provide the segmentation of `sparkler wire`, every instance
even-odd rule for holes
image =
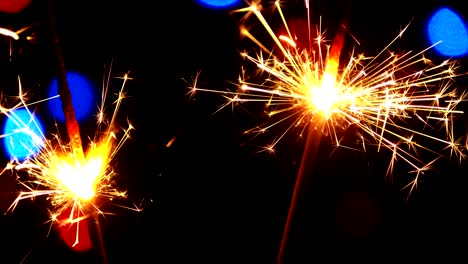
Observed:
[[[68,134],[72,149],[76,159],[81,162],[85,160],[83,151],[79,125],[76,119],[75,112],[73,107],[71,93],[68,84],[66,74],[66,69],[58,35],[56,28],[56,22],[54,13],[52,7],[51,0],[48,1],[48,6],[50,25],[50,29],[52,34],[54,45],[54,49],[57,61],[58,67],[58,91],[62,104],[62,108],[64,113],[66,126]]]
[[[295,218],[297,208],[299,208],[304,199],[304,193],[308,186],[314,173],[317,157],[323,132],[327,121],[323,115],[314,115],[313,120],[308,124],[308,133],[303,152],[300,167],[296,179],[284,229],[277,258],[277,264],[281,264],[284,263],[286,248],[292,234],[292,228],[295,223]],[[329,59],[324,72],[332,75],[330,76],[336,76],[338,65],[339,60],[344,42],[344,37],[345,33],[343,29],[347,22],[349,16],[345,16],[343,20],[342,26],[338,28],[337,32],[333,41],[329,55]],[[312,123],[315,127],[310,126]]]
[[[59,38],[56,28],[56,22],[55,15],[53,11],[52,0],[48,0],[48,11],[50,26],[54,44],[54,49],[58,66],[58,91],[62,104],[62,108],[65,118],[66,127],[74,158],[79,163],[85,163],[85,158],[81,138],[79,125],[76,118],[72,100],[72,96],[68,85],[65,64]],[[107,254],[105,250],[101,228],[97,217],[95,216],[96,229],[98,234],[100,252],[104,264],[108,264],[107,258]],[[77,228],[78,230],[78,223]]]
[[[316,129],[309,126],[308,136],[305,144],[300,167],[296,179],[285,225],[277,258],[277,263],[279,264],[284,263],[285,256],[288,243],[289,242],[293,231],[292,229],[297,221],[295,219],[297,208],[301,208],[300,206],[304,200],[304,192],[311,180],[316,163],[316,161],[325,124],[324,120],[318,120]]]

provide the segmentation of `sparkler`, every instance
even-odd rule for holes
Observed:
[[[13,211],[20,201],[24,199],[31,199],[41,196],[47,196],[54,209],[50,215],[50,220],[60,225],[67,224],[75,224],[95,214],[107,214],[98,208],[107,201],[126,197],[126,191],[120,191],[114,186],[116,173],[113,169],[112,163],[113,159],[126,140],[130,137],[130,133],[134,128],[130,123],[126,129],[119,129],[115,124],[118,110],[125,96],[123,88],[130,77],[126,73],[122,78],[122,85],[115,103],[114,111],[110,119],[107,118],[105,105],[107,93],[107,87],[102,93],[102,103],[97,118],[97,131],[82,159],[77,158],[73,144],[65,142],[59,133],[53,135],[52,139],[48,139],[43,135],[38,135],[31,131],[27,123],[15,117],[14,110],[23,107],[29,112],[32,118],[33,113],[28,109],[33,103],[27,104],[20,83],[19,96],[20,103],[13,108],[0,107],[2,113],[16,121],[23,127],[18,133],[27,133],[32,136],[37,147],[41,149],[39,153],[22,161],[14,159],[7,164],[5,170],[27,171],[28,179],[19,183],[27,190],[20,193],[7,211]],[[65,220],[58,221],[58,216],[71,209]],[[77,236],[75,244],[80,241]]]
[[[283,262],[284,249],[296,204],[306,174],[311,174],[322,136],[328,136],[334,146],[366,151],[369,146],[376,146],[377,150],[388,149],[392,155],[387,170],[387,176],[391,177],[396,163],[399,159],[408,165],[415,176],[404,188],[409,188],[409,194],[416,188],[419,177],[439,159],[444,151],[460,160],[465,157],[466,145],[454,130],[454,118],[464,112],[457,109],[457,105],[466,99],[466,93],[457,91],[453,85],[453,79],[461,74],[456,74],[457,65],[455,61],[446,60],[438,64],[423,56],[432,46],[415,53],[410,51],[399,54],[393,52],[389,49],[404,34],[409,24],[385,47],[375,57],[368,57],[362,54],[357,55],[352,51],[346,63],[340,61],[344,44],[344,32],[342,27],[329,46],[319,24],[316,37],[312,39],[310,35],[310,20],[308,15],[309,37],[310,46],[306,49],[298,47],[295,36],[287,24],[279,0],[274,3],[287,34],[281,35],[276,34],[261,12],[262,7],[257,1],[234,12],[246,12],[246,19],[252,16],[256,17],[274,44],[274,48],[270,49],[246,28],[241,28],[241,33],[256,44],[261,49],[255,57],[244,51],[241,56],[258,67],[259,76],[247,76],[250,72],[243,71],[237,91],[221,91],[197,87],[197,78],[191,88],[191,94],[200,91],[220,93],[227,98],[226,104],[222,105],[219,110],[229,105],[247,102],[265,102],[269,121],[244,133],[257,135],[272,129],[280,123],[289,122],[288,128],[264,150],[274,151],[275,146],[283,137],[294,129],[299,131],[299,137],[308,132],[300,169],[298,174],[277,263]],[[344,144],[345,135],[344,131],[352,129],[356,131],[359,144],[353,146]],[[260,82],[250,81],[255,78],[260,78]],[[306,1],[307,14],[309,14],[308,2]]]
[[[353,50],[348,61],[342,67],[339,60],[343,46],[343,31],[338,33],[332,45],[327,45],[327,40],[318,28],[318,36],[312,40],[311,50],[298,48],[282,12],[279,1],[275,1],[275,6],[280,14],[288,34],[277,36],[262,14],[260,5],[253,3],[247,7],[235,11],[255,14],[275,44],[275,48],[272,52],[246,29],[242,28],[242,34],[250,39],[262,49],[257,56],[252,56],[245,52],[241,54],[245,59],[256,65],[260,72],[260,82],[250,82],[244,70],[236,91],[223,91],[198,87],[198,75],[190,87],[191,96],[198,91],[222,94],[228,100],[217,111],[227,106],[247,102],[265,102],[269,121],[264,124],[245,131],[246,135],[265,133],[281,123],[289,122],[287,127],[265,150],[274,151],[276,145],[292,130],[298,130],[301,138],[307,129],[320,131],[329,138],[334,146],[366,151],[368,146],[376,146],[378,150],[386,149],[393,153],[386,174],[391,177],[396,160],[401,160],[409,165],[416,176],[407,186],[412,190],[416,185],[418,176],[423,172],[430,169],[434,162],[441,157],[443,151],[460,159],[464,158],[465,145],[454,129],[455,118],[464,112],[457,109],[458,104],[466,99],[466,93],[458,91],[452,84],[455,77],[462,75],[456,72],[457,66],[456,61],[446,60],[438,64],[423,56],[432,46],[415,53],[411,51],[400,54],[393,53],[389,48],[407,31],[408,25],[376,56],[368,57],[363,54],[355,55]],[[359,142],[354,146],[344,144],[345,130],[355,128]],[[428,162],[420,158],[423,154],[430,157]]]
[[[107,93],[107,88],[103,90],[101,107],[97,116],[97,131],[94,137],[90,141],[82,160],[76,157],[76,150],[71,142],[66,143],[58,132],[49,140],[43,135],[38,135],[33,132],[28,123],[15,118],[14,110],[23,107],[31,114],[31,121],[33,113],[29,109],[32,103],[27,104],[20,83],[19,96],[20,103],[13,108],[0,107],[2,113],[16,121],[21,122],[20,126],[24,128],[17,133],[26,133],[32,136],[36,145],[35,149],[40,148],[40,152],[22,161],[14,159],[8,163],[4,170],[26,171],[28,176],[26,180],[18,179],[23,189],[5,213],[15,210],[19,202],[25,199],[34,199],[41,196],[46,196],[52,206],[50,213],[50,223],[59,226],[76,226],[76,234],[73,247],[80,243],[79,231],[80,222],[97,215],[112,214],[99,209],[107,203],[137,211],[142,211],[137,207],[128,207],[115,203],[114,200],[127,198],[126,191],[119,190],[115,185],[115,178],[117,174],[113,168],[113,159],[126,140],[130,137],[130,132],[135,128],[129,123],[127,128],[121,129],[116,126],[116,119],[119,107],[125,97],[124,88],[125,84],[130,78],[127,73],[122,78],[122,85],[117,98],[114,102],[115,107],[111,117],[107,118],[105,105]]]
[[[33,123],[33,112],[28,107],[39,102],[28,103],[19,78],[18,79],[19,86],[18,103],[13,107],[0,106],[0,111],[8,117],[17,122],[20,128],[17,133],[26,133],[33,138],[35,145],[32,149],[40,149],[38,154],[30,156],[23,161],[13,158],[6,166],[2,173],[9,170],[27,172],[27,179],[17,178],[23,189],[5,213],[14,211],[20,201],[45,196],[52,206],[50,213],[50,223],[59,227],[75,227],[74,247],[80,243],[80,225],[90,217],[94,217],[99,233],[100,228],[96,217],[112,213],[101,209],[104,204],[111,204],[128,209],[138,211],[142,210],[138,206],[130,207],[117,204],[114,200],[127,198],[127,192],[118,189],[115,185],[115,178],[117,174],[114,170],[113,161],[118,152],[129,137],[131,132],[134,128],[129,121],[126,128],[118,127],[117,122],[118,111],[126,95],[125,90],[126,83],[131,79],[128,73],[119,78],[122,82],[116,98],[113,102],[113,112],[108,116],[107,104],[109,100],[107,95],[111,79],[110,66],[109,72],[104,75],[100,106],[96,117],[97,121],[97,128],[94,137],[89,139],[89,145],[83,149],[78,122],[75,118],[70,92],[67,85],[64,64],[58,44],[58,38],[54,39],[59,63],[59,96],[62,101],[63,110],[66,118],[66,126],[69,142],[59,132],[49,139],[43,134],[38,135],[31,130],[29,123],[16,117],[14,111],[19,108],[27,109]],[[104,251],[101,238],[101,250]],[[105,258],[105,253],[101,252]],[[4,137],[9,135],[0,135]]]

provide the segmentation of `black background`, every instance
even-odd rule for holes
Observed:
[[[132,79],[127,85],[128,98],[122,107],[120,120],[125,126],[127,117],[136,128],[132,137],[115,158],[119,187],[129,190],[129,202],[143,203],[145,210],[139,213],[116,208],[117,214],[101,219],[108,263],[274,263],[277,254],[304,143],[303,139],[290,136],[281,141],[274,154],[257,151],[272,139],[273,134],[264,134],[251,141],[241,133],[262,121],[262,106],[242,106],[233,110],[226,108],[214,114],[225,99],[218,94],[198,93],[191,97],[187,93],[193,78],[200,72],[199,86],[217,90],[232,89],[239,75],[242,62],[239,54],[250,42],[239,37],[240,16],[226,10],[207,9],[194,1],[173,2],[174,6],[145,2],[82,1],[78,2],[52,1],[66,69],[83,71],[100,85],[104,67],[113,59],[113,76],[129,72]],[[412,258],[426,260],[438,255],[465,260],[467,227],[465,186],[467,182],[464,163],[442,159],[434,170],[427,173],[408,200],[406,190],[401,190],[411,176],[404,168],[397,168],[392,183],[385,176],[389,154],[371,151],[364,153],[343,149],[335,150],[325,139],[320,149],[316,174],[307,193],[305,206],[299,211],[301,222],[289,253],[288,263],[327,263],[339,260],[355,261],[364,260],[379,262],[388,259]],[[312,1],[312,19],[322,16],[322,27],[331,39],[344,12],[349,14],[349,30],[360,42],[356,49],[370,55],[376,54],[387,44],[412,20],[411,26],[396,47],[402,50],[420,50],[428,46],[423,25],[432,12],[443,5],[448,5],[465,16],[463,5],[455,1],[398,1],[387,2],[351,1],[349,8],[346,1]],[[22,36],[35,34],[35,41],[20,40],[13,43],[13,62],[8,61],[10,40],[1,39],[2,91],[11,95],[17,92],[16,74],[20,74],[25,87],[39,98],[44,97],[47,84],[54,75],[56,64],[45,1],[35,1],[21,13],[1,15],[1,26],[17,29],[32,25]],[[65,247],[53,232],[47,238],[47,201],[37,199],[20,203],[13,213],[3,216],[1,224],[2,237],[5,242],[0,251],[8,263],[57,263],[103,263],[98,249],[85,253],[76,253]],[[303,1],[284,2],[285,17],[303,17],[305,12]],[[12,195],[7,195],[15,186],[13,181],[4,179],[5,201],[3,207],[8,207]],[[81,123],[82,135],[94,134],[94,121]],[[47,129],[55,129],[45,110],[38,106],[38,113],[45,120]],[[167,78],[171,67],[175,67],[175,84]],[[426,54],[437,61],[445,59],[430,51]],[[465,77],[460,77],[456,84],[464,91]],[[165,144],[175,137],[171,147]],[[465,131],[463,118],[460,130]]]

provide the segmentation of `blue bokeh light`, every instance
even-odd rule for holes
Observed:
[[[5,151],[9,158],[21,161],[38,153],[38,152],[42,147],[44,142],[43,137],[44,130],[39,120],[32,114],[28,110],[23,108],[24,109],[16,109],[9,114],[5,122],[3,132],[5,136],[3,139],[4,147]]]
[[[216,8],[224,8],[232,6],[238,3],[240,1],[238,0],[198,0],[198,3],[204,6]]]
[[[82,121],[89,117],[90,112],[92,108],[95,104],[94,93],[95,90],[92,84],[84,75],[73,71],[69,71],[71,72],[67,72],[67,81],[72,97],[72,102],[74,109],[75,113],[75,117],[77,121]],[[63,112],[62,106],[62,102],[59,96],[48,101],[48,106],[51,113],[53,117],[57,120],[61,122],[65,122],[65,116]],[[48,93],[48,97],[53,97],[58,95],[58,82],[57,78],[54,78],[49,86]]]
[[[442,41],[435,46],[436,51],[442,55],[452,57],[457,57],[465,55],[468,51],[468,34],[466,25],[460,16],[449,8],[441,8],[435,12],[429,20],[427,26],[427,33],[431,45],[435,44],[440,41]]]

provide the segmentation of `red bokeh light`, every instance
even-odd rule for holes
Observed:
[[[90,250],[92,247],[92,242],[90,236],[89,226],[87,220],[87,219],[82,220],[75,223],[68,223],[66,222],[70,215],[71,211],[71,207],[68,209],[63,211],[58,217],[58,224],[55,226],[61,238],[67,246],[71,249],[75,251],[81,252]],[[75,242],[78,234],[78,243]]]
[[[24,9],[31,3],[31,0],[0,0],[0,12],[11,13],[13,14],[21,12]]]

